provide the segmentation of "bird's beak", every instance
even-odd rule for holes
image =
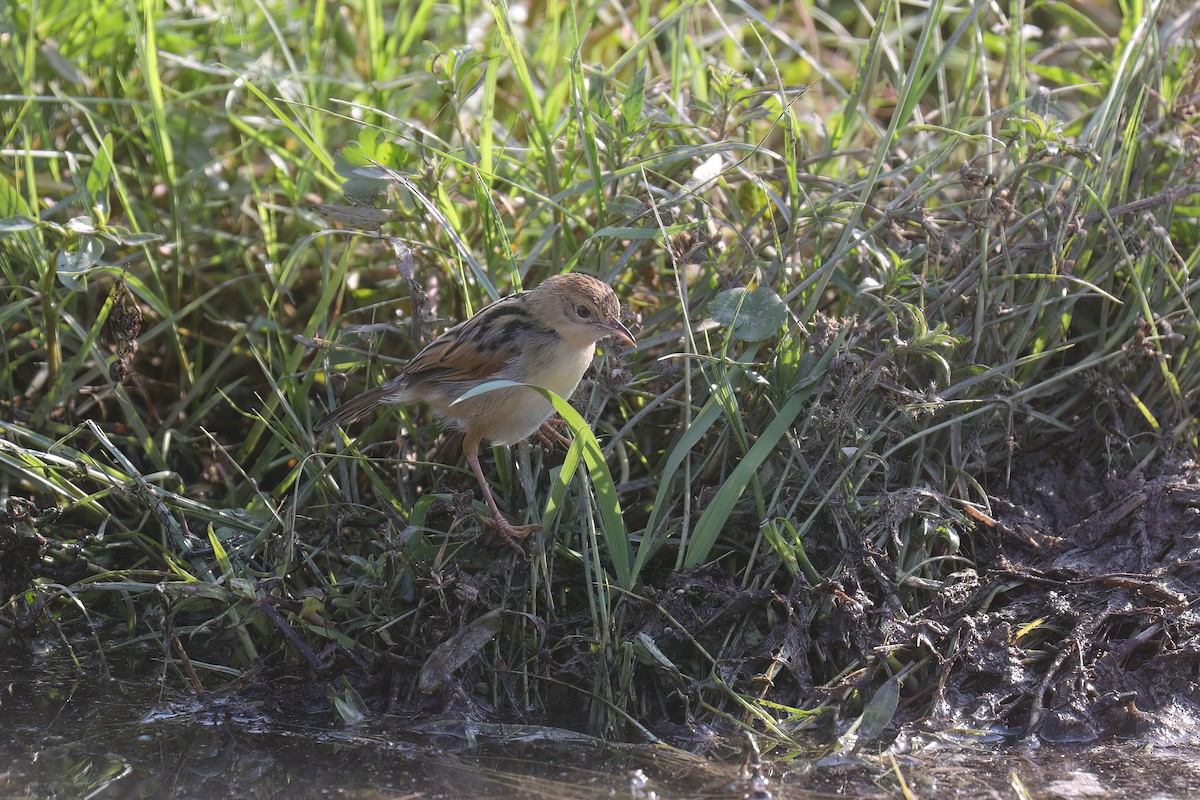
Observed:
[[[611,336],[614,336],[624,341],[631,346],[636,346],[636,342],[631,332],[617,319],[603,326],[609,331]]]

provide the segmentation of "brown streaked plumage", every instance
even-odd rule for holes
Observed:
[[[520,550],[513,540],[527,536],[537,525],[513,526],[502,517],[479,463],[477,450],[484,439],[501,446],[516,443],[535,433],[553,414],[553,406],[538,393],[524,387],[502,388],[456,404],[456,400],[475,386],[502,379],[541,386],[569,399],[591,362],[597,341],[614,336],[633,346],[635,338],[619,320],[619,302],[609,285],[587,275],[567,274],[549,278],[534,289],[503,298],[450,329],[424,347],[397,376],[337,407],[313,426],[317,435],[332,426],[350,424],[381,405],[424,401],[436,415],[464,431],[462,449],[493,515],[489,524],[498,529],[508,543]]]

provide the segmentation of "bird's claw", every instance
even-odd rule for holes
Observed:
[[[497,531],[501,536],[506,544],[522,556],[527,558],[526,554],[517,540],[523,540],[531,533],[541,529],[540,525],[534,524],[514,526],[501,517],[484,517],[484,524]]]
[[[553,451],[556,445],[561,445],[569,448],[572,443],[571,439],[565,436],[561,431],[565,429],[570,430],[567,422],[560,417],[554,417],[543,422],[534,435],[547,450]]]

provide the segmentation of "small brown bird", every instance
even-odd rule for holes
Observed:
[[[612,289],[600,280],[580,273],[550,277],[535,288],[500,299],[447,331],[424,347],[396,377],[343,403],[316,423],[313,431],[318,434],[333,425],[354,422],[380,405],[425,401],[438,416],[464,431],[462,449],[493,515],[488,524],[496,528],[515,549],[521,549],[513,540],[525,537],[539,525],[513,526],[502,516],[478,460],[479,445],[484,438],[497,445],[511,445],[535,434],[554,412],[553,406],[539,393],[524,387],[501,388],[456,404],[456,400],[471,389],[490,381],[504,379],[543,387],[569,399],[593,359],[596,342],[612,336],[635,346],[633,335],[619,320],[620,305]]]

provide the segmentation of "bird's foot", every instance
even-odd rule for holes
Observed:
[[[541,525],[535,524],[516,526],[512,525],[499,515],[485,517],[484,522],[487,526],[499,532],[505,543],[523,557],[528,557],[517,540],[523,540],[531,533],[541,529]]]
[[[569,426],[565,420],[560,417],[556,416],[543,422],[534,435],[548,450],[554,451],[556,444],[569,448],[573,441],[562,433],[563,430],[569,430]]]

